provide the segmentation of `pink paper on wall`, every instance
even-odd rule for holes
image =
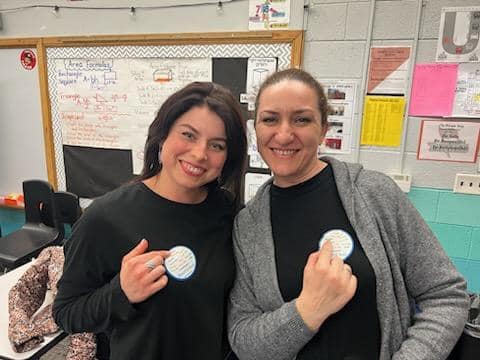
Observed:
[[[410,99],[409,115],[416,116],[451,116],[454,101],[456,84],[457,78],[458,64],[417,64],[414,70],[413,81]]]

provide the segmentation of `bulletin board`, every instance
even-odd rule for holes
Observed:
[[[301,66],[303,31],[285,31],[265,32],[254,32],[121,36],[51,38],[43,39],[45,62],[45,80],[43,98],[47,103],[47,138],[51,139],[47,152],[47,165],[49,181],[59,189],[73,192],[84,198],[95,198],[133,179],[138,170],[138,163],[148,126],[161,104],[169,94],[191,81],[200,80],[211,80],[229,88],[238,100],[246,93],[248,58],[275,58],[279,69]],[[242,105],[247,116],[248,112],[247,103]]]

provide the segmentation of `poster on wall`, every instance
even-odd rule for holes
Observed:
[[[443,161],[466,162],[475,163],[478,150],[480,127],[480,123],[453,121],[432,121],[422,120],[417,157],[420,160],[436,160]]]
[[[475,7],[450,7],[442,8],[441,13],[439,32],[437,45],[436,60],[439,62],[480,62],[480,6]]]
[[[410,98],[409,111],[409,115],[416,116],[437,116],[442,117],[451,115],[454,101],[457,80],[458,64],[417,64],[414,70],[412,86]]]
[[[400,145],[402,128],[404,113],[405,97],[381,96],[366,96],[364,108],[361,135],[361,145],[386,146],[396,147]]]
[[[249,167],[253,168],[268,169],[268,165],[264,162],[257,148],[257,141],[256,134],[254,126],[254,119],[250,119],[246,121],[247,129],[247,141],[248,147],[249,163]]]
[[[452,117],[469,117],[480,118],[480,63],[464,63],[460,64],[459,63],[457,80],[455,92],[455,98],[452,113]]]
[[[391,46],[385,47],[372,47],[370,53],[370,61],[368,75],[367,93],[372,95],[375,94],[381,95],[392,94],[404,95],[406,91],[411,50],[411,47]]]
[[[330,111],[328,117],[329,128],[321,147],[321,153],[350,153],[351,149],[353,122],[355,107],[356,90],[357,84],[354,80],[320,80],[327,95],[330,107]]]
[[[244,192],[244,201],[245,203],[255,196],[256,193],[259,187],[268,180],[271,176],[270,174],[250,173],[246,173],[245,175]]]
[[[272,57],[270,58],[248,58],[247,69],[246,94],[241,94],[240,101],[242,103],[248,103],[248,111],[255,111],[255,101],[256,95],[262,83],[268,76],[276,71],[277,67],[277,59]]]
[[[249,30],[264,30],[287,29],[289,24],[290,10],[290,0],[249,0]]]

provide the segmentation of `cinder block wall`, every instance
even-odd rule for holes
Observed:
[[[442,7],[480,6],[479,0],[376,0],[372,13],[370,0],[312,0],[305,16],[305,35],[304,68],[318,79],[352,79],[358,82],[357,100],[354,123],[361,121],[360,106],[364,95],[361,91],[361,84],[363,76],[366,71],[365,60],[369,53],[367,42],[369,35],[369,23],[373,22],[370,46],[409,46],[414,47],[417,12],[421,12],[416,56],[412,58],[413,63],[434,63]],[[456,172],[477,173],[479,160],[474,164],[421,161],[416,159],[420,122],[425,118],[407,117],[404,125],[407,130],[404,151],[400,148],[394,148],[363,146],[359,147],[357,142],[353,141],[351,154],[334,156],[342,160],[360,162],[367,168],[385,172],[393,172],[409,174],[413,176],[413,189],[408,196],[427,221],[458,268],[468,280],[469,291],[480,292],[480,196],[455,194],[451,192]],[[359,139],[358,131],[354,131],[352,139]]]
[[[366,72],[365,60],[369,53],[367,46],[369,23],[373,24],[370,46],[409,46],[414,47],[417,14],[420,10],[419,38],[416,47],[416,55],[411,59],[413,63],[434,63],[435,58],[441,11],[442,7],[480,6],[479,0],[377,0],[371,17],[371,0],[312,0],[305,16],[305,30],[304,68],[318,79],[354,79],[359,84],[357,93],[354,130],[361,119],[360,113],[363,96],[361,92],[361,84],[363,76]],[[413,186],[446,189],[452,189],[456,173],[478,173],[478,163],[450,163],[416,159],[420,125],[423,117],[407,117],[404,125],[406,132],[405,151],[400,147],[387,147],[359,146],[355,139],[359,138],[357,130],[353,132],[352,154],[335,156],[343,160],[361,162],[365,167],[385,172],[399,172],[413,175]],[[359,147],[358,158],[354,155]]]

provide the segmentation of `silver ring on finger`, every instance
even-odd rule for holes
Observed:
[[[152,271],[156,266],[155,262],[152,260],[148,260],[145,264],[145,266],[150,270],[148,271]]]

